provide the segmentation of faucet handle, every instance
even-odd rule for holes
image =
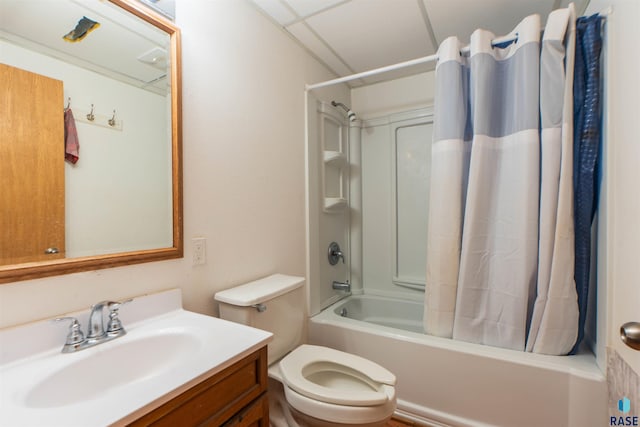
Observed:
[[[118,316],[119,314],[118,310],[120,309],[122,305],[126,304],[132,301],[132,299],[130,299],[120,302],[115,302],[113,301],[108,303],[107,307],[109,310],[109,320],[107,326],[107,335],[112,336],[120,336],[126,334],[126,332]]]
[[[133,301],[133,297],[123,301],[117,302],[119,301],[111,301],[106,304],[110,312],[117,311],[123,305],[129,303]]]
[[[331,266],[332,265],[337,265],[339,258],[340,260],[341,258],[344,265],[345,261],[344,255],[340,248],[339,244],[335,242],[331,242],[331,243],[328,248],[328,260]]]
[[[80,325],[78,321],[75,317],[59,317],[61,318],[56,318],[52,321],[57,322],[69,320],[71,322],[68,334],[66,338],[65,347],[69,346],[73,346],[80,343],[84,341],[84,336],[80,328]]]

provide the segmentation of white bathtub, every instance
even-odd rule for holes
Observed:
[[[338,302],[310,319],[309,336],[310,343],[328,346],[359,355],[377,362],[395,373],[398,379],[398,413],[420,422],[444,426],[566,427],[599,427],[607,424],[607,395],[605,379],[592,354],[581,354],[574,356],[548,356],[489,347],[430,336],[422,333],[422,303],[364,295],[357,295]]]

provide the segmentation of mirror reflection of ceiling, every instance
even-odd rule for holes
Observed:
[[[166,33],[153,26],[122,12],[123,11],[107,2],[96,0],[1,0],[0,5],[0,38],[29,49],[66,61],[109,77],[161,95],[168,95],[170,80],[168,75],[169,63],[169,38]],[[73,30],[84,16],[101,24],[81,41],[71,43],[63,40],[63,36]]]
[[[141,1],[149,6],[164,16],[172,20],[175,20],[175,0],[139,0]]]
[[[275,23],[289,33],[308,51],[322,62],[338,76],[344,76],[426,56],[435,54],[439,44],[449,36],[457,35],[463,43],[468,43],[471,33],[478,28],[484,28],[498,35],[507,35],[521,19],[531,14],[538,13],[544,22],[552,10],[564,7],[573,1],[579,15],[585,10],[589,0],[252,0],[253,4]],[[432,62],[349,82],[352,87],[405,76],[434,69],[436,63]]]

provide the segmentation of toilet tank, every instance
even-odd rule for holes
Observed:
[[[275,335],[268,345],[268,361],[269,365],[277,361],[293,349],[302,344],[305,327],[305,307],[304,278],[279,274],[275,274],[270,276],[216,293],[215,298],[219,303],[220,318],[271,332]]]

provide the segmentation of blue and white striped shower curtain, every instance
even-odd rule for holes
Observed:
[[[571,350],[577,336],[578,312],[573,274],[574,246],[572,168],[573,162],[573,98],[572,91],[575,36],[575,12],[572,6],[551,12],[540,42],[540,18],[537,14],[526,18],[512,31],[517,40],[503,48],[491,46],[495,34],[477,29],[471,37],[469,58],[462,56],[460,41],[454,37],[445,40],[439,48],[436,72],[436,98],[432,160],[424,324],[426,333],[471,342],[548,354],[565,354]]]

